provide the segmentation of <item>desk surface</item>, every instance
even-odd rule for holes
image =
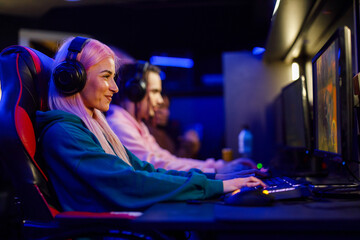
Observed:
[[[142,216],[134,220],[135,224],[139,223],[143,227],[162,229],[187,230],[205,230],[204,225],[210,226],[215,223],[214,204],[207,203],[195,204],[190,204],[182,202],[177,203],[162,203],[156,204],[148,209]]]
[[[277,231],[341,231],[360,232],[360,200],[330,200],[325,199],[316,201],[311,200],[279,202],[272,206],[262,207],[251,207],[229,206],[216,203],[203,203],[199,204],[177,203],[160,203],[153,206],[146,211],[142,216],[135,220],[135,223],[145,227],[161,229],[185,230],[198,231],[206,230],[221,231],[225,230],[240,231],[268,230]]]

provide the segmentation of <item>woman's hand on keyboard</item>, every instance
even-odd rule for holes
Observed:
[[[253,169],[249,169],[251,170],[246,170],[230,173],[218,173],[215,175],[215,179],[222,180],[227,180],[237,178],[243,178],[252,176],[257,177],[266,177],[269,175],[265,172],[263,172],[259,170]]]
[[[257,169],[257,167],[254,161],[248,158],[239,158],[226,163],[222,166],[216,169],[218,173],[223,173],[221,174],[236,172],[246,170]]]
[[[223,181],[223,185],[224,193],[231,192],[237,189],[241,189],[243,187],[255,187],[260,185],[261,186],[266,187],[266,184],[261,181],[260,179],[253,177],[247,177],[245,178],[237,178]]]

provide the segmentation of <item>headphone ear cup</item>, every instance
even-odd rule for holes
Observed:
[[[64,95],[69,96],[81,91],[84,87],[86,83],[87,75],[86,77],[86,72],[82,64],[76,61],[64,61],[57,66],[53,72],[53,79],[56,86],[59,91]]]
[[[139,102],[145,97],[146,93],[146,82],[142,79],[138,79],[135,78],[131,79],[125,83],[125,92],[128,99],[133,102]]]

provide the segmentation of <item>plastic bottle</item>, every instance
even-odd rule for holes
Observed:
[[[253,136],[251,132],[247,126],[244,126],[242,130],[240,132],[238,138],[239,147],[239,151],[240,157],[249,158],[253,157],[252,156],[253,142]]]

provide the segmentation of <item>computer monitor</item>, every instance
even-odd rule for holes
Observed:
[[[316,163],[312,158],[312,126],[310,105],[308,100],[307,87],[305,78],[303,76],[284,87],[281,92],[281,109],[282,129],[282,147],[278,149],[278,158],[276,164],[276,172],[281,175],[293,176],[295,177],[313,175],[316,170]]]
[[[282,91],[283,109],[285,145],[287,148],[291,148],[296,149],[309,151],[311,148],[311,122],[308,97],[305,78],[301,77],[299,79],[284,87]]]
[[[274,100],[272,105],[274,113],[274,147],[275,145],[276,149],[283,148],[284,144],[285,144],[284,135],[284,128],[283,109],[283,100],[281,92]]]
[[[313,104],[314,112],[314,153],[318,156],[322,157],[326,160],[333,160],[342,164],[347,164],[352,160],[353,152],[353,97],[352,74],[351,30],[347,27],[342,27],[337,30],[315,56],[312,60],[313,74],[313,88],[314,92],[313,96],[314,100]]]

